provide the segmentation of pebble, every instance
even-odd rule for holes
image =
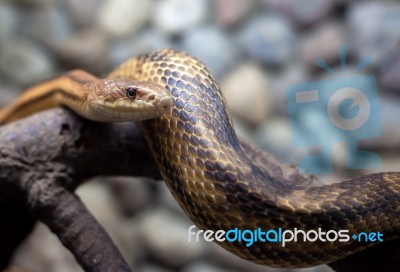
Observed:
[[[193,224],[187,219],[179,217],[163,208],[159,208],[150,211],[142,216],[139,221],[139,227],[141,231],[144,244],[147,248],[157,260],[170,267],[178,268],[200,257],[204,250],[204,242],[200,240],[199,242],[194,241],[190,242],[188,240],[188,229]]]
[[[239,138],[249,142],[253,142],[254,140],[254,127],[253,127],[247,123],[246,123],[240,118],[233,114],[231,114],[232,121],[235,131],[235,132]],[[229,105],[228,108],[229,112],[231,112],[229,109]]]
[[[7,2],[0,2],[0,48],[1,48],[3,44],[7,44],[8,39],[12,36],[15,31],[17,22],[15,9],[10,6]]]
[[[205,257],[208,260],[212,260],[213,264],[224,266],[226,269],[222,271],[253,272],[285,272],[292,271],[284,268],[273,268],[261,265],[255,264],[240,258],[237,256],[227,251],[215,243],[211,243]],[[321,266],[310,267],[312,268],[297,269],[293,271],[300,272],[333,272],[333,270],[326,265],[319,265]],[[202,271],[208,271],[207,269]]]
[[[98,14],[97,23],[100,29],[110,36],[118,36],[116,37],[130,36],[139,30],[148,20],[152,11],[153,4],[154,0],[105,0],[101,6]]]
[[[400,115],[400,100],[398,97],[385,95],[380,95],[379,100],[379,110],[382,129],[382,134],[379,138],[368,139],[361,141],[362,146],[367,149],[371,149],[375,150],[380,149],[394,149],[400,147],[400,128],[398,125],[398,118]]]
[[[288,105],[287,104],[287,98],[286,94],[288,86],[295,84],[300,84],[305,83],[311,80],[307,70],[304,66],[296,62],[292,64],[285,67],[285,69],[278,71],[272,69],[268,69],[267,72],[268,76],[272,79],[271,82],[271,86],[273,98],[273,103],[276,114],[287,114]]]
[[[119,39],[114,42],[111,46],[110,51],[111,65],[114,67],[131,58],[157,49],[166,48],[170,48],[174,47],[172,43],[168,40],[165,34],[158,30],[150,29],[138,33],[131,38],[125,39]]]
[[[157,200],[160,206],[167,208],[169,211],[174,213],[184,218],[186,216],[181,208],[163,181],[159,181],[161,182],[156,183],[156,187],[158,194]]]
[[[209,1],[201,0],[193,0],[189,1],[183,0],[160,0],[157,4],[152,15],[153,22],[156,28],[157,28],[163,32],[170,34],[177,34],[184,31],[191,29],[198,26],[206,20],[208,15],[209,10],[208,9]]]
[[[320,69],[315,67],[315,61],[319,58],[323,59],[327,63],[331,63],[339,59],[339,49],[341,45],[345,44],[345,36],[343,32],[342,26],[337,22],[330,21],[332,22],[326,22],[319,26],[308,35],[303,38],[302,53],[302,59],[308,67],[315,69]]]
[[[396,92],[396,94],[400,94],[400,78],[399,74],[400,68],[400,53],[397,53],[389,60],[385,62],[380,66],[378,80],[380,84],[381,84],[383,88]]]
[[[293,162],[296,149],[292,142],[292,129],[290,125],[289,121],[287,117],[274,117],[267,120],[256,130],[254,138],[255,142],[261,147],[270,152],[278,158],[284,161],[289,162]]]
[[[110,180],[109,185],[111,190],[114,194],[115,200],[119,205],[120,209],[124,212],[125,215],[130,216],[142,211],[146,208],[151,204],[152,192],[150,186],[154,185],[154,181],[149,178],[123,177],[115,177]]]
[[[232,270],[222,269],[218,267],[214,266],[204,262],[194,262],[196,263],[192,263],[186,266],[182,269],[182,272],[205,272],[203,271],[212,272],[233,272]]]
[[[81,272],[82,270],[72,255],[61,243],[55,234],[54,234],[42,223],[37,223],[33,231],[22,245],[18,249],[14,255],[12,261],[20,270],[17,271],[39,271],[48,272],[52,271],[63,272]]]
[[[57,0],[13,0],[14,3],[22,5],[29,7],[30,6],[47,6],[55,4]]]
[[[143,246],[140,239],[141,231],[137,220],[129,220],[129,218],[124,217],[118,208],[118,204],[106,186],[107,178],[103,179],[96,179],[91,182],[86,183],[78,188],[76,192],[88,209],[94,216],[99,223],[104,227],[122,253],[126,260],[131,266],[135,264],[136,260],[143,256],[144,253],[142,249]]]
[[[0,109],[5,106],[7,105],[16,99],[20,90],[16,87],[11,85],[5,85],[7,84],[0,83]]]
[[[219,77],[232,67],[234,67],[238,60],[238,51],[233,40],[228,36],[221,29],[212,27],[202,27],[194,29],[190,32],[184,35],[182,43],[182,49],[193,55],[206,64],[215,77]]]
[[[382,167],[378,170],[373,171],[375,172],[398,172],[398,166],[400,165],[400,161],[398,155],[399,154],[391,153],[390,151],[386,153],[383,154],[385,155],[380,157],[382,157]],[[365,174],[369,174],[371,173],[367,173]]]
[[[70,67],[78,67],[93,73],[97,74],[106,72],[106,67],[108,70],[110,59],[108,53],[108,43],[106,37],[101,33],[93,31],[85,31],[83,32],[79,32],[68,38],[56,48],[57,55],[62,61]]]
[[[21,84],[25,86],[39,82],[50,77],[55,71],[53,62],[49,55],[49,52],[46,51],[37,44],[27,39],[19,38],[15,38],[4,45],[3,49],[0,53],[0,72],[12,82]]]
[[[356,2],[353,4],[348,12],[347,23],[350,33],[352,49],[358,57],[360,61],[365,58],[372,57],[374,65],[376,65],[387,59],[391,58],[394,53],[398,52],[400,36],[400,5],[396,2],[377,2],[369,1],[367,2]]]
[[[205,259],[216,265],[223,267],[227,270],[224,271],[251,272],[270,272],[274,271],[279,272],[271,268],[260,265],[255,264],[247,261],[227,251],[215,243],[210,243],[208,246],[205,257]],[[207,269],[202,271],[208,271]]]
[[[267,8],[271,8],[279,11],[286,15],[289,20],[296,26],[309,26],[315,24],[315,25],[322,21],[323,19],[331,13],[334,7],[334,0],[321,0],[317,1],[311,0],[288,0],[284,1],[274,0],[263,0]]]
[[[18,14],[22,19],[21,20],[26,27],[23,28],[22,32],[28,36],[33,37],[38,40],[46,46],[53,49],[58,45],[64,42],[68,37],[72,35],[73,31],[73,25],[69,19],[68,14],[65,10],[51,6],[52,7],[47,7],[35,9],[32,11],[23,10],[19,10]]]
[[[89,27],[95,22],[96,16],[103,1],[104,0],[84,0],[86,1],[78,0],[65,0],[68,10],[68,14],[71,16],[72,20],[71,20],[75,26],[80,28]]]
[[[260,66],[253,62],[250,62],[242,64],[233,71],[225,78],[221,82],[221,88],[227,103],[228,107],[232,113],[246,122],[251,125],[257,125],[264,122],[273,109],[271,94],[271,90],[267,76]]]
[[[257,8],[257,4],[256,0],[249,0],[245,1],[239,0],[216,0],[214,3],[215,7],[216,17],[217,22],[221,25],[227,27],[233,27],[243,21],[248,16]]]
[[[150,264],[146,264],[141,266],[136,269],[135,270],[135,271],[140,272],[172,272],[174,271],[165,268]]]
[[[300,153],[305,151],[306,153],[311,155],[316,152],[322,156],[310,157],[312,161],[308,160],[304,165],[297,161],[300,157],[295,158],[294,163],[305,169],[310,173],[315,173],[321,171],[326,171],[330,172],[334,171],[328,167],[337,166],[342,169],[346,169],[346,165],[348,156],[348,150],[345,144],[347,138],[343,132],[329,122],[326,122],[326,112],[321,108],[316,109],[314,108],[306,109],[304,108],[297,113],[297,118],[295,124],[291,126],[293,133],[293,137],[295,137],[294,130],[302,132],[295,139],[297,143],[293,145]],[[329,148],[330,153],[321,153],[320,145],[330,145],[325,148]],[[326,139],[328,134],[330,139],[341,139],[339,140],[330,142]]]
[[[291,27],[283,17],[276,14],[267,14],[258,17],[248,22],[240,32],[238,39],[239,43],[248,55],[256,59],[258,59],[269,65],[281,65],[293,61],[292,56],[295,50],[296,38]]]

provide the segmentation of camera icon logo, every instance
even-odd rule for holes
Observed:
[[[298,165],[309,173],[318,174],[331,173],[333,169],[333,149],[335,143],[345,143],[347,156],[347,169],[366,169],[379,167],[381,163],[380,157],[375,152],[358,150],[357,145],[358,140],[380,137],[381,133],[381,127],[379,109],[379,101],[376,80],[373,75],[350,74],[336,73],[334,79],[292,85],[287,88],[287,100],[292,132],[292,140],[296,148],[307,149],[318,147],[320,152],[305,155],[298,161]],[[331,72],[335,71],[320,59],[315,63]],[[341,48],[342,69],[345,65],[345,48]],[[368,64],[367,60],[357,67],[361,68]]]
[[[337,90],[329,99],[328,102],[328,114],[330,119],[334,125],[340,129],[350,131],[355,130],[363,126],[367,122],[370,115],[370,105],[368,97],[360,90],[355,88],[348,87]],[[349,109],[350,110],[359,107],[358,113],[354,117],[346,118],[344,117],[346,113],[341,114],[340,107],[346,100],[353,101]]]

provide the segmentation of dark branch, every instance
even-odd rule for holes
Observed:
[[[2,217],[0,224],[0,239],[2,243],[0,258],[0,269],[5,267],[18,244],[29,234],[36,220],[41,220],[59,237],[62,242],[75,256],[77,260],[86,271],[129,271],[129,268],[111,239],[79,200],[72,192],[87,178],[98,175],[127,175],[160,178],[159,172],[135,123],[115,124],[100,124],[82,120],[66,110],[55,109],[0,128],[0,210]]]
[[[39,195],[36,199],[41,202],[31,205],[36,208],[32,212],[37,219],[45,223],[53,232],[57,234],[62,243],[73,253],[76,259],[86,271],[130,271],[130,269],[122,257],[119,251],[105,231],[77,197],[77,196],[66,190],[61,190],[57,185],[53,188],[55,183],[49,182],[52,179],[48,179],[41,182],[37,182]],[[49,186],[42,186],[46,184]]]

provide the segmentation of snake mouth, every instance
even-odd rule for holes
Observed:
[[[161,112],[166,112],[166,111],[171,109],[173,105],[173,101],[172,97],[165,96],[167,97],[161,97],[157,105],[157,110]]]
[[[143,91],[138,91],[138,95],[136,99],[132,100],[126,97],[118,99],[107,99],[97,100],[96,103],[91,103],[92,109],[96,112],[95,116],[99,116],[99,120],[110,122],[140,121],[156,118],[158,118],[173,107],[173,98],[168,95],[161,95]]]
[[[140,89],[137,92],[137,101],[142,101],[140,102],[144,104],[142,105],[148,105],[145,107],[151,108],[155,111],[157,116],[154,116],[154,118],[159,116],[171,109],[173,106],[173,98],[163,89],[155,89],[156,91],[152,90]]]

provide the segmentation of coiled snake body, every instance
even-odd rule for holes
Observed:
[[[141,126],[164,179],[175,198],[190,219],[200,228],[214,231],[235,229],[264,230],[280,228],[284,229],[314,230],[347,229],[350,234],[364,232],[378,231],[384,234],[384,240],[398,238],[400,227],[400,172],[378,173],[348,180],[328,186],[310,186],[308,182],[300,179],[296,182],[273,176],[267,165],[262,165],[262,159],[256,159],[263,154],[247,147],[245,152],[237,137],[226,109],[224,100],[217,84],[212,76],[202,63],[184,53],[172,50],[161,50],[129,60],[113,71],[107,78],[116,78],[121,77],[145,82],[150,81],[165,87],[172,96],[174,103],[160,118],[143,121]],[[258,242],[247,248],[244,243],[228,242],[219,243],[224,248],[245,259],[270,266],[294,268],[312,266],[333,261],[368,247],[374,243],[361,243],[351,240],[347,242],[305,242],[301,241],[288,243],[283,248],[280,243]]]

